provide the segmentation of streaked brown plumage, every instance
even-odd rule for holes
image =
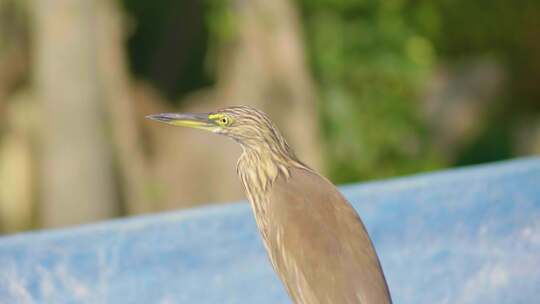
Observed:
[[[391,303],[391,299],[379,261],[367,232],[356,212],[333,184],[298,160],[280,133],[263,112],[247,106],[235,106],[204,114],[161,114],[148,116],[149,118],[175,125],[198,128],[225,135],[234,139],[242,146],[243,152],[238,161],[237,171],[252,207],[258,227],[271,262],[293,301],[298,304],[375,303]]]

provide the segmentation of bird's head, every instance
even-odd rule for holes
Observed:
[[[200,129],[227,136],[235,140],[245,147],[251,147],[255,146],[260,147],[264,145],[271,145],[276,146],[287,145],[277,129],[263,112],[254,108],[246,106],[231,106],[214,112],[193,114],[165,113],[146,116],[147,118],[176,126],[180,126]]]

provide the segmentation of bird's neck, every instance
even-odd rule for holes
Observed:
[[[292,167],[301,167],[309,170],[309,168],[297,160],[290,149],[276,153],[275,149],[271,150],[270,148],[259,145],[247,146],[249,145],[242,145],[243,151],[237,163],[237,173],[244,187],[245,192],[251,204],[258,227],[266,243],[267,239],[267,223],[265,214],[268,214],[267,210],[270,208],[267,194],[278,177],[282,176],[287,179],[290,178]]]
[[[282,174],[287,178],[290,174],[287,159],[277,156],[263,148],[254,148],[244,147],[243,152],[238,161],[237,166],[237,172],[240,178],[249,199],[255,198],[255,194],[265,194],[278,176]]]
[[[264,196],[278,177],[283,176],[289,179],[291,167],[306,167],[302,163],[298,161],[291,150],[286,146],[279,150],[272,149],[263,145],[242,145],[243,151],[237,163],[237,172],[243,185],[247,195],[251,202],[258,201],[257,196]]]

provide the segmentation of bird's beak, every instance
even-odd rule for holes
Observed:
[[[212,131],[219,127],[215,123],[208,118],[208,114],[189,114],[167,113],[158,114],[150,115],[146,116],[146,118],[169,124],[176,126],[180,126],[193,128],[207,130]]]

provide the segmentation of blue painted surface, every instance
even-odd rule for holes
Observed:
[[[63,230],[30,233],[0,238],[0,303],[290,303],[267,261],[248,204],[238,203],[113,221]],[[395,303],[536,303],[540,297],[540,158],[520,160],[386,181],[342,187],[343,191],[361,214],[378,250]]]

